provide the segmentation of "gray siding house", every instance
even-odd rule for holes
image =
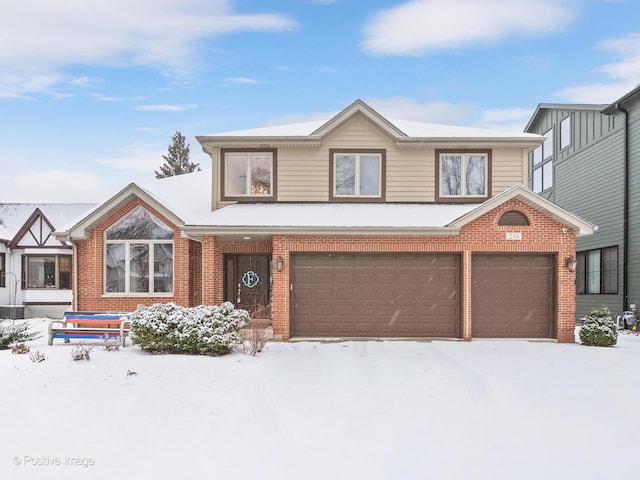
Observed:
[[[627,94],[609,104],[559,104],[545,103],[538,105],[525,129],[526,132],[545,135],[545,143],[529,154],[529,187],[543,197],[597,225],[598,229],[594,235],[577,238],[576,299],[576,318],[584,317],[592,307],[606,305],[615,316],[640,305],[640,85]]]

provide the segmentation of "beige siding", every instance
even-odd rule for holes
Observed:
[[[522,159],[522,149],[493,149],[492,154],[492,195],[494,196],[517,184],[527,185],[527,171]]]
[[[362,115],[356,114],[324,138],[320,148],[278,148],[277,183],[278,200],[283,202],[328,201],[330,192],[330,164],[329,151],[336,148],[363,149],[386,149],[386,201],[391,202],[435,202],[436,173],[435,168],[435,149],[422,147],[397,149],[393,139]],[[492,157],[492,196],[516,184],[527,184],[526,164],[523,160],[523,149],[494,149]],[[220,160],[214,158],[214,169],[217,177],[214,181],[213,190],[218,196],[213,202],[214,208],[226,205],[219,200],[219,188]]]

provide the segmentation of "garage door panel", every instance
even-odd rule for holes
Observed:
[[[554,271],[555,265],[554,256],[549,254],[474,254],[472,261],[472,337],[515,338],[548,338],[553,336],[554,316]]]
[[[460,337],[459,254],[349,254],[292,254],[292,280],[294,287],[291,297],[291,335],[298,336],[413,337]],[[299,292],[317,288],[319,283],[325,286],[321,295],[300,296]],[[313,318],[307,318],[308,303],[313,304]],[[321,265],[322,269],[316,269],[315,265]],[[327,278],[334,278],[333,283]]]

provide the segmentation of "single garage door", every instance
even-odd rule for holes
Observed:
[[[292,287],[290,300],[292,336],[305,337],[460,337],[460,257],[455,254],[389,254],[315,253],[292,255]]]
[[[555,256],[546,254],[474,254],[472,262],[472,336],[488,338],[550,338],[555,336],[554,314],[555,306],[554,296],[555,286],[554,276]]]

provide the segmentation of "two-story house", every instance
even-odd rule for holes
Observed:
[[[584,317],[591,308],[606,305],[615,315],[640,304],[640,220],[636,214],[640,205],[640,86],[609,104],[557,104],[545,103],[538,105],[524,131],[545,135],[545,143],[531,151],[529,161],[530,187],[536,192],[560,206],[594,222],[599,228],[594,235],[579,238],[577,242],[576,309],[577,318]]]
[[[469,339],[482,337],[551,338],[564,342],[574,342],[575,237],[592,233],[595,226],[526,189],[528,153],[544,142],[541,135],[446,126],[387,119],[359,100],[331,118],[323,121],[239,131],[196,137],[212,160],[212,170],[170,178],[144,188],[131,184],[81,220],[55,234],[72,242],[76,251],[75,308],[83,310],[133,310],[138,304],[171,301],[184,305],[215,304],[228,300],[258,316],[271,318],[275,338],[428,337]]]

